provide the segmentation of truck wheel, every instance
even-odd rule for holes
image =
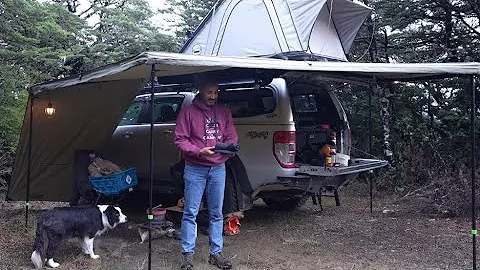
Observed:
[[[223,211],[223,215],[234,212],[239,210],[238,204],[238,200],[236,184],[234,177],[233,169],[227,166],[226,169],[226,179],[224,196]]]
[[[304,205],[307,201],[309,197],[310,196],[304,195],[301,197],[292,197],[285,200],[281,200],[272,198],[262,198],[263,200],[270,209],[277,211],[293,211],[299,208]]]

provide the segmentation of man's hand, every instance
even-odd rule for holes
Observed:
[[[200,150],[200,155],[209,156],[213,155],[214,154],[216,153],[214,151],[213,153],[214,146],[210,146],[212,147],[205,147]]]

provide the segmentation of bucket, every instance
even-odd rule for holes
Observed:
[[[348,166],[349,156],[344,154],[337,153],[335,159],[335,163],[338,164],[340,165],[338,166]]]
[[[165,220],[166,210],[165,208],[153,207],[152,210],[153,219],[151,220],[151,224],[153,225],[157,225],[161,226],[165,224]],[[146,213],[149,214],[149,209],[148,210],[147,208]]]

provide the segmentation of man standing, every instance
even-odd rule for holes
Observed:
[[[217,143],[237,143],[238,137],[233,122],[231,113],[229,109],[217,103],[219,87],[217,83],[212,81],[205,81],[199,84],[199,93],[194,99],[192,104],[181,110],[177,119],[175,134],[175,144],[183,153],[185,160],[184,178],[185,184],[184,195],[185,201],[181,229],[183,262],[180,269],[193,269],[193,256],[195,248],[197,223],[196,219],[204,191],[206,196],[209,216],[209,236],[210,250],[209,263],[223,269],[230,269],[233,265],[222,255],[223,243],[223,215],[222,210],[226,176],[225,161],[231,156],[213,152]]]

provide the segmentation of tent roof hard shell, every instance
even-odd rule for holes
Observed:
[[[371,13],[371,9],[358,1],[344,0],[224,0],[218,2],[206,17],[181,50],[181,53],[218,56],[282,56],[295,55],[306,56],[316,59],[347,61],[346,55],[349,51],[356,35],[367,16]]]

